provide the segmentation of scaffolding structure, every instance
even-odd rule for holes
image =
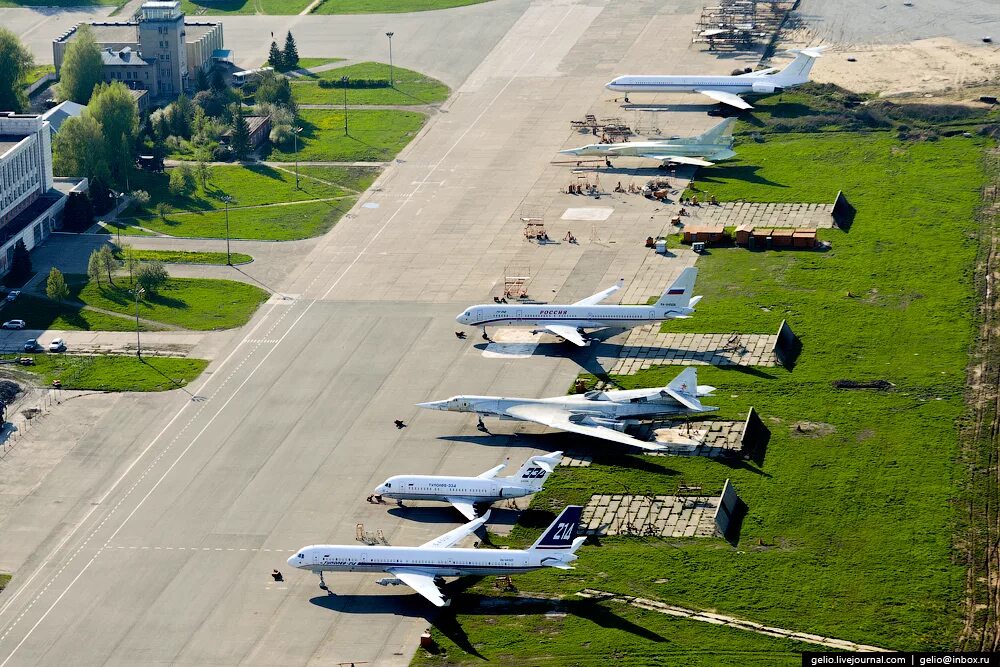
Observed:
[[[750,49],[769,40],[781,26],[794,3],[787,0],[717,0],[718,4],[703,7],[700,19],[694,31],[692,42],[708,44],[708,50],[741,50]]]
[[[502,293],[498,295],[494,293],[494,299],[497,300],[503,299],[508,301],[513,300],[519,300],[528,298],[528,285],[531,279],[530,267],[528,264],[512,263],[505,267]]]

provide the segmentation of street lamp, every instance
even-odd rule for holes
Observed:
[[[389,62],[390,72],[390,87],[394,87],[393,67],[392,52],[392,42],[391,42],[394,32],[389,31],[385,33],[388,39],[389,43],[389,56],[390,64]]]
[[[228,195],[223,195],[221,198],[225,203],[226,234],[227,256],[227,265],[232,267],[230,248],[230,231],[228,209],[229,211],[229,205],[233,198]]]
[[[344,132],[345,136],[349,136],[348,125],[348,116],[347,118],[348,110],[348,89],[349,77],[346,76],[341,77],[341,81],[344,91]]]
[[[122,203],[122,199],[126,196],[124,192],[118,192],[108,189],[111,196],[116,200],[116,204],[114,208],[114,217],[117,234],[118,245],[121,246],[121,228],[117,221],[118,214],[120,213],[119,209]]]
[[[139,300],[142,294],[144,294],[145,290],[137,285],[132,288],[135,296],[136,314],[136,324],[137,346],[137,357],[141,359],[140,327],[139,310]]]
[[[296,189],[299,189],[299,173],[298,169],[297,140],[299,134],[303,128],[301,127],[295,127],[292,129],[294,137],[295,171],[296,185]]]

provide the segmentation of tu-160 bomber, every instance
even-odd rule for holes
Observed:
[[[715,388],[710,386],[698,386],[695,368],[687,368],[663,388],[606,391],[591,391],[581,395],[570,395],[539,399],[490,396],[456,396],[446,400],[416,404],[420,407],[446,411],[476,413],[483,429],[482,416],[498,417],[502,420],[530,421],[561,430],[603,439],[648,450],[660,450],[666,448],[664,444],[647,442],[624,433],[626,426],[638,424],[640,420],[695,414],[714,411],[716,407],[703,405],[700,399],[711,395]]]
[[[375,493],[384,497],[400,500],[424,500],[446,502],[450,503],[471,521],[477,518],[475,504],[488,503],[503,499],[512,499],[534,494],[541,490],[545,481],[562,458],[562,452],[556,452],[548,455],[534,456],[526,460],[513,476],[497,477],[498,473],[505,468],[506,464],[499,465],[475,477],[415,475],[398,475],[389,478],[375,489]]]
[[[743,94],[771,94],[809,82],[809,74],[815,61],[827,47],[813,47],[789,52],[797,54],[794,60],[782,69],[774,68],[727,76],[685,75],[625,75],[617,77],[605,85],[607,89],[626,93],[625,102],[629,102],[628,93],[641,92],[653,93],[696,92],[707,96],[716,101],[741,109],[754,108],[739,96]]]
[[[286,562],[294,567],[319,573],[321,589],[328,590],[322,573],[329,571],[352,572],[385,572],[393,576],[376,581],[383,586],[406,584],[440,608],[449,604],[435,581],[443,577],[501,575],[523,573],[547,567],[573,569],[570,564],[577,559],[576,552],[586,538],[577,536],[582,507],[570,505],[566,507],[529,549],[518,550],[508,549],[450,548],[486,523],[489,513],[417,547],[334,545],[315,545],[304,547]]]
[[[639,305],[599,305],[624,285],[624,278],[610,288],[569,305],[537,304],[483,304],[471,306],[456,318],[457,322],[470,326],[482,327],[486,338],[486,326],[534,327],[533,333],[548,332],[579,346],[586,346],[588,342],[583,335],[585,329],[622,328],[626,329],[671,319],[690,317],[701,296],[692,296],[698,269],[689,266],[683,270],[677,280],[665,290],[657,302],[651,306]]]
[[[682,164],[698,166],[712,166],[714,162],[729,159],[737,155],[732,149],[733,141],[732,128],[735,122],[735,118],[728,118],[704,133],[693,137],[605,144],[592,144],[573,149],[560,150],[560,153],[577,156],[622,157],[635,157],[659,161],[663,167],[672,164]]]

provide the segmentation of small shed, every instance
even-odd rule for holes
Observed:
[[[749,245],[750,237],[754,232],[752,224],[746,223],[741,223],[735,230],[735,242],[737,245],[744,246]]]
[[[771,234],[772,242],[772,247],[793,247],[795,229],[774,229]]]
[[[724,225],[719,224],[715,225],[691,226],[684,228],[683,238],[683,242],[687,243],[698,242],[704,242],[708,244],[718,243],[724,240]]]
[[[815,248],[817,244],[817,229],[797,229],[793,235],[793,246],[797,248]]]

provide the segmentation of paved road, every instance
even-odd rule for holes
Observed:
[[[276,585],[267,574],[299,546],[315,542],[353,543],[356,523],[383,530],[391,544],[417,544],[456,525],[448,508],[415,508],[402,514],[363,502],[372,487],[393,473],[478,473],[509,457],[573,446],[567,435],[485,437],[475,431],[475,419],[415,409],[413,403],[463,392],[544,395],[563,392],[581,367],[594,368],[587,352],[554,344],[539,345],[533,359],[486,358],[474,338],[456,340],[454,315],[470,302],[487,300],[506,271],[529,271],[531,294],[542,300],[581,298],[626,277],[623,301],[645,301],[695,258],[690,253],[664,258],[644,249],[642,240],[665,229],[675,209],[634,196],[581,197],[560,193],[577,175],[551,162],[558,149],[579,143],[568,122],[585,114],[631,114],[610,101],[601,85],[612,74],[660,61],[676,72],[699,67],[727,72],[733,65],[687,47],[698,6],[687,1],[681,14],[653,0],[495,3],[519,14],[492,47],[447,55],[472,72],[449,102],[343,220],[281,281],[280,290],[296,298],[269,302],[217,357],[192,393],[119,400],[0,522],[0,566],[17,574],[0,601],[0,667],[43,664],[333,664],[346,661],[407,664],[432,608],[407,590],[379,588],[371,576],[340,575],[327,579],[338,595],[320,596],[314,576],[286,570],[287,582]],[[571,228],[581,243],[538,246],[523,239],[521,218],[529,211],[541,214],[556,240]],[[704,130],[715,122],[697,105],[664,113],[658,122],[673,133]],[[643,182],[657,170],[622,168],[600,172],[600,179]],[[540,429],[504,424],[501,433],[536,434]],[[410,425],[398,431],[391,422],[398,417]]]

